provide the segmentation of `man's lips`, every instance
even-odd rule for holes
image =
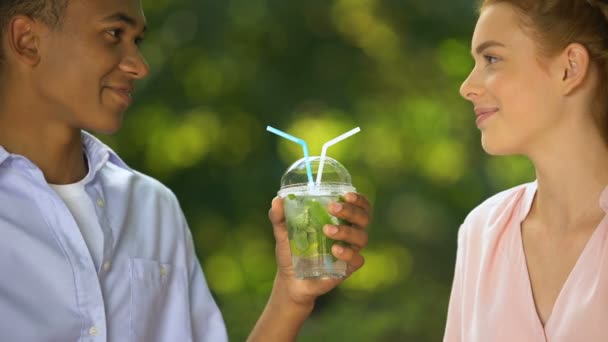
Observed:
[[[122,99],[124,103],[128,106],[132,103],[132,99],[131,94],[133,90],[133,87],[125,86],[121,87],[105,87],[110,90],[120,98]]]

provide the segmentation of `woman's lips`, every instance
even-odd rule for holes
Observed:
[[[475,110],[476,118],[476,122],[477,126],[478,126],[489,117],[493,114],[497,112],[499,110],[496,108],[476,108]]]

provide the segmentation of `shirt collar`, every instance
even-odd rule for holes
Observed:
[[[5,161],[9,158],[10,154],[1,146],[0,147],[0,165],[4,163],[4,161]]]
[[[599,202],[600,206],[604,211],[604,212],[608,213],[608,185],[602,192],[600,196]]]
[[[86,153],[89,171],[85,179],[89,180],[93,178],[96,174],[108,161],[128,171],[132,172],[132,170],[113,150],[91,134],[85,131],[81,131],[82,142],[84,151]],[[0,166],[11,157],[11,154],[0,145]]]
[[[520,221],[523,221],[528,215],[531,209],[533,201],[536,195],[538,185],[537,180],[533,181],[522,186],[523,193],[521,199],[520,198],[521,204],[521,208],[522,208],[520,216]]]
[[[95,175],[108,161],[126,170],[133,171],[113,150],[91,134],[83,130],[81,133],[82,139],[83,147],[87,156],[89,168],[89,172],[88,177],[93,178]]]
[[[538,184],[536,179],[534,182],[528,184],[526,188],[526,193],[524,199],[524,208],[525,208],[522,219],[526,217],[531,209],[532,203],[536,194]],[[600,195],[599,200],[599,204],[604,212],[608,213],[608,186],[606,186]]]

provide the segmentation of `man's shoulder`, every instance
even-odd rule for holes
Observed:
[[[176,204],[178,201],[176,196],[170,188],[154,177],[132,168],[126,169],[113,163],[108,163],[107,168],[109,177],[105,177],[112,183],[118,183],[115,185],[121,188],[121,189],[129,192],[133,199],[138,201],[159,200],[169,203]]]
[[[139,199],[146,198],[155,198],[160,197],[170,201],[177,201],[176,197],[170,189],[155,178],[131,167],[121,158],[117,152],[93,135],[85,131],[81,131],[85,150],[90,161],[91,168],[99,171],[104,179],[104,185],[119,191],[129,191],[131,196],[135,196]]]

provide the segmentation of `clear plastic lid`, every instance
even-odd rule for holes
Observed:
[[[277,195],[284,197],[290,194],[304,194],[327,195],[331,196],[356,191],[352,184],[351,175],[344,166],[334,159],[326,156],[321,179],[321,185],[310,186],[306,168],[305,158],[300,159],[294,163],[286,170],[281,179],[281,188]],[[320,160],[320,156],[311,156],[309,159],[313,176],[313,181],[316,181]]]

